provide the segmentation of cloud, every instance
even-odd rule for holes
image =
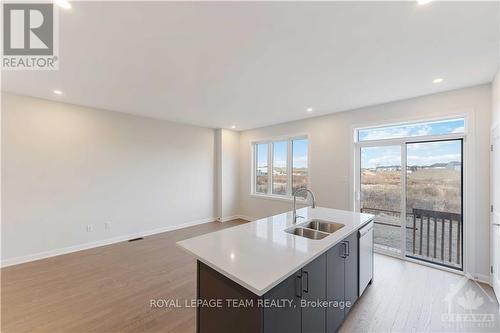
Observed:
[[[459,127],[458,127],[452,130],[451,133],[464,133],[464,128],[465,127],[461,126]]]
[[[384,139],[397,138],[419,136],[424,136],[432,134],[432,127],[428,125],[424,124],[420,124],[416,125],[408,125],[404,126],[392,127],[380,129],[374,129],[360,130],[360,139],[363,141],[377,140]]]
[[[278,159],[274,159],[273,164],[274,167],[286,167],[287,160],[286,162],[286,160]]]
[[[295,156],[293,159],[293,166],[295,167],[302,168],[307,167],[307,163],[308,159],[306,155],[303,155],[299,156]]]
[[[400,165],[401,165],[401,160],[400,156],[392,155],[385,155],[380,157],[372,158],[370,159],[367,164],[371,167],[381,166]]]
[[[426,125],[422,125],[420,129],[419,127],[416,131],[416,135],[419,136],[423,136],[430,135],[432,132],[432,128],[430,126]]]
[[[409,136],[409,130],[405,128],[396,128],[394,129],[375,130],[371,130],[364,136],[360,136],[363,141],[377,140],[382,139],[397,138]]]
[[[407,160],[408,160],[407,164],[411,166],[420,165],[431,165],[435,163],[446,163],[454,161],[460,161],[461,159],[461,154],[456,153],[458,154],[453,154],[435,155],[425,156],[411,155],[407,156]]]

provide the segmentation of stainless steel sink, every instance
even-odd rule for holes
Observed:
[[[329,233],[333,233],[344,227],[345,225],[340,223],[324,221],[322,220],[312,220],[305,224],[303,227],[315,230],[317,230]]]
[[[314,219],[298,225],[295,227],[284,231],[292,234],[303,237],[311,239],[318,240],[324,238],[337,231],[344,227],[345,225],[340,223],[332,222],[321,220]]]
[[[318,232],[320,231],[300,227],[296,227],[296,228],[286,231],[288,232],[298,236],[305,237],[311,239],[318,240],[328,236],[328,234],[323,232]]]

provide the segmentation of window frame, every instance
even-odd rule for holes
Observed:
[[[360,172],[360,149],[364,147],[396,145],[429,141],[462,139],[462,204],[463,226],[462,260],[463,260],[462,272],[449,268],[416,260],[376,249],[375,252],[397,257],[406,261],[414,262],[431,267],[460,274],[466,272],[470,273],[472,250],[474,246],[474,229],[476,225],[475,204],[473,199],[475,195],[474,179],[475,161],[474,155],[475,139],[475,110],[469,108],[447,111],[441,115],[424,117],[403,117],[392,122],[378,121],[359,123],[351,125],[351,156],[349,190],[349,209],[354,212],[359,212],[360,208]],[[384,139],[358,142],[358,129],[374,128],[385,126],[456,119],[464,118],[464,132],[441,135],[420,136]],[[406,159],[406,150],[402,148],[402,161]],[[401,211],[406,211],[406,202],[402,201]],[[403,178],[402,188],[406,188],[406,177]]]
[[[360,125],[352,126],[353,139],[351,149],[352,154],[351,159],[353,163],[350,171],[354,173],[350,176],[352,182],[350,200],[350,208],[357,212],[360,208],[359,204],[360,196],[359,190],[360,182],[360,178],[358,174],[361,164],[359,153],[360,149],[366,147],[401,145],[410,142],[418,142],[463,139],[465,144],[468,135],[473,125],[473,120],[467,111],[454,114],[444,115],[440,117],[424,118],[419,118],[411,120],[405,120],[397,122],[384,123],[384,122],[368,125]],[[365,129],[394,126],[403,125],[410,125],[416,123],[450,120],[464,118],[464,132],[435,135],[418,136],[397,138],[393,138],[374,140],[358,141],[359,136],[358,131],[361,129]],[[471,164],[468,158],[463,157],[464,163],[463,167],[465,176],[466,168],[465,163]],[[406,152],[402,151],[401,156],[406,159]],[[463,156],[467,153],[464,148]],[[403,212],[406,207],[402,207]]]
[[[465,137],[468,131],[468,114],[459,114],[455,116],[446,116],[422,119],[408,120],[396,122],[380,123],[367,126],[354,126],[354,144],[366,146],[370,146],[372,142],[385,144],[386,143],[398,142],[415,140],[416,141],[425,141],[432,140],[436,138],[444,138]],[[436,134],[426,135],[388,138],[369,140],[359,140],[359,130],[365,130],[395,127],[409,126],[421,124],[441,122],[458,120],[463,118],[464,122],[464,131],[457,133]]]
[[[308,171],[307,187],[309,188],[311,178],[309,157],[310,155],[310,145],[309,136],[306,134],[301,134],[285,137],[275,137],[266,139],[251,141],[251,177],[250,196],[260,198],[270,199],[284,201],[289,201],[293,199],[292,193],[293,181],[293,140],[307,140],[307,162],[306,166]],[[287,163],[286,167],[287,171],[287,181],[286,194],[273,194],[273,163],[274,151],[273,142],[287,141]],[[258,192],[256,191],[257,167],[257,144],[267,144],[267,152],[268,184],[267,193]],[[302,201],[306,200],[297,196],[297,200]]]

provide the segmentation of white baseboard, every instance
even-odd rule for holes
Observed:
[[[257,218],[252,217],[244,215],[237,215],[238,217],[239,218],[250,222],[253,221],[257,220]]]
[[[224,217],[216,219],[220,222],[225,222],[237,219],[242,219],[248,221],[253,221],[257,219],[252,217],[241,215],[234,215],[232,216]]]
[[[492,286],[496,297],[498,302],[500,303],[500,293],[496,293],[495,290],[500,291],[500,280],[495,278],[493,275],[491,278],[492,282]],[[500,308],[499,311],[500,313]]]
[[[218,221],[221,222],[225,222],[241,218],[238,216],[240,215],[232,215],[234,216],[220,217],[219,216]]]
[[[465,276],[470,279],[473,280],[490,285],[491,284],[489,275],[480,274],[476,273],[475,274],[465,273]]]
[[[37,253],[13,258],[5,259],[1,261],[0,267],[6,267],[52,257],[102,246],[108,245],[129,240],[135,238],[144,237],[156,234],[175,230],[197,225],[216,221],[216,218],[205,218],[207,219],[198,220],[176,225],[159,228],[127,235],[119,236],[88,243],[57,249]]]

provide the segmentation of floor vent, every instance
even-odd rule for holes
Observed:
[[[128,240],[128,242],[132,242],[136,241],[143,240],[143,237],[138,237],[140,238],[136,238]]]

